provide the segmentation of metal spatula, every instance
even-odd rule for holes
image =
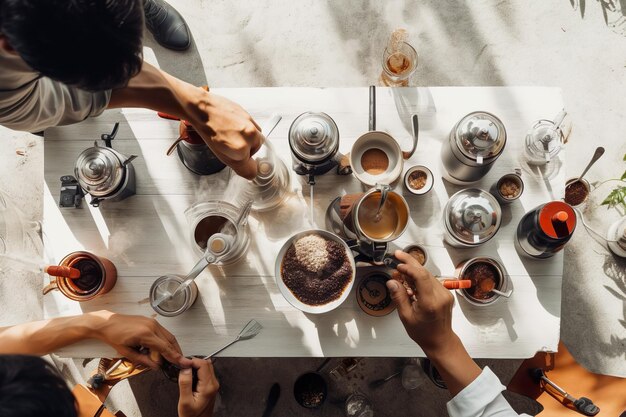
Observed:
[[[207,356],[202,359],[206,360],[213,357],[224,350],[237,342],[241,340],[247,340],[252,338],[259,334],[263,327],[257,320],[251,319],[241,331],[238,336],[234,340],[218,350]]]

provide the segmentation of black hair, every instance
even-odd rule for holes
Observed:
[[[0,0],[0,32],[4,35],[11,46],[29,66],[43,75],[60,82],[88,90],[95,91],[121,87],[127,84],[128,80],[139,72],[142,64],[143,4],[142,0]]]
[[[65,381],[61,377],[56,369],[46,361],[39,357],[22,355],[0,355],[0,417],[77,417],[75,400]]]

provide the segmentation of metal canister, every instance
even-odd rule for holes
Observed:
[[[337,126],[333,119],[327,114],[322,112],[305,112],[297,117],[290,126],[289,133],[289,143],[292,154],[293,166],[294,171],[300,175],[320,175],[329,171],[338,164],[337,157],[339,146],[339,131]]]
[[[442,145],[442,162],[451,180],[455,182],[466,183],[478,181],[487,174],[504,149],[507,137],[504,125],[494,114],[479,111],[468,114],[457,123],[451,131],[448,141]]]
[[[482,189],[470,188],[455,193],[449,200],[444,209],[444,240],[451,245],[459,248],[475,247],[483,244],[495,236],[500,227],[502,217],[500,204],[492,195]]]
[[[471,279],[473,282],[473,287],[469,289],[461,289],[457,290],[466,301],[475,306],[483,306],[492,304],[500,298],[500,295],[489,291],[485,296],[481,297],[476,296],[472,291],[475,287],[480,287],[480,283],[476,277],[472,277],[467,274],[470,267],[482,264],[493,270],[495,282],[494,289],[504,292],[508,292],[510,285],[510,278],[506,273],[505,269],[499,262],[494,259],[486,257],[478,257],[464,261],[458,265],[455,273],[458,279]]]
[[[198,293],[197,284],[193,282],[183,290],[177,293],[177,290],[184,281],[184,277],[177,275],[166,275],[160,277],[151,285],[149,298],[152,307],[159,315],[170,317],[176,316],[181,314],[190,308],[196,300]],[[169,295],[172,296],[164,299],[156,306],[156,300],[161,300]]]
[[[528,256],[541,259],[551,257],[556,253],[563,249],[564,245],[569,241],[576,227],[577,219],[574,209],[568,204],[562,201],[552,201],[539,206],[525,214],[518,224],[515,242],[519,253]]]

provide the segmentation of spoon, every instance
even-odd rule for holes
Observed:
[[[381,199],[374,219],[376,223],[377,222],[380,221],[382,217],[381,212],[388,195],[389,187],[387,186],[382,186],[381,189]]]
[[[605,150],[603,147],[597,147],[592,158],[580,176],[578,177],[577,181],[580,181],[596,161],[604,154]]]
[[[252,338],[259,334],[263,327],[258,321],[252,319],[247,323],[234,340],[211,354],[204,357],[203,359],[206,360],[213,357],[227,348],[241,340],[247,340]]]
[[[370,382],[369,387],[370,389],[374,389],[380,387],[388,381],[398,376],[402,373],[402,371],[398,371],[394,373],[385,378],[380,379]]]
[[[496,289],[495,288],[495,282],[492,280],[483,280],[480,284],[480,289],[485,292],[492,292],[498,295],[508,298],[510,297],[513,291],[512,289],[508,290],[505,292],[500,291]]]

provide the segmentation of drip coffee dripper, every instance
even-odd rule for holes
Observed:
[[[289,190],[290,182],[289,172],[283,161],[277,156],[272,144],[268,140],[269,136],[283,117],[279,115],[273,115],[263,128],[263,132],[265,135],[265,142],[253,157],[257,163],[257,174],[253,180],[249,181],[248,186],[244,192],[252,201],[252,209],[261,212],[270,210],[276,207],[282,203],[286,197]]]

